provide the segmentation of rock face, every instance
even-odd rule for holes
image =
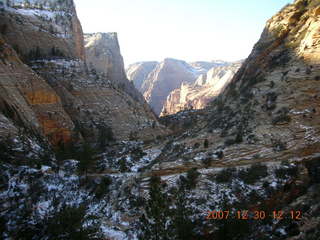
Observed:
[[[158,63],[158,62],[153,61],[151,62],[142,62],[136,63],[129,65],[126,71],[126,75],[127,74],[129,80],[133,82],[136,88],[140,90],[141,89],[144,82],[148,77],[149,74],[154,70]]]
[[[131,134],[137,138],[152,138],[164,132],[158,124],[156,118],[145,102],[141,95],[126,78],[116,34],[94,34],[87,37],[86,45],[89,56],[88,60],[95,68],[88,68],[85,62],[84,40],[80,24],[77,18],[73,1],[63,1],[53,0],[49,1],[39,0],[37,1],[8,1],[8,5],[2,5],[2,10],[0,14],[1,46],[2,61],[0,66],[1,76],[1,104],[2,120],[16,126],[31,128],[37,132],[48,137],[53,144],[84,138],[95,142],[102,133],[100,129],[111,128],[117,139],[128,139]],[[94,64],[100,59],[95,59],[91,52],[107,53],[107,57],[101,60],[101,65]],[[139,135],[143,129],[143,134]]]
[[[223,131],[223,136],[245,136],[254,135],[258,143],[264,145],[272,144],[275,149],[286,149],[297,158],[311,154],[315,146],[319,145],[319,103],[318,93],[320,89],[319,78],[320,73],[319,58],[320,45],[319,38],[320,21],[317,14],[318,3],[311,1],[295,1],[295,3],[286,7],[268,21],[260,39],[250,55],[221,96],[216,102],[214,115],[217,120],[210,123],[213,129],[218,122],[224,122]],[[227,106],[228,111],[217,113]],[[228,119],[228,124],[222,119]]]
[[[105,73],[106,77],[115,81],[123,82],[125,80],[125,76],[123,59],[121,55],[117,35],[117,33],[95,33],[93,34],[84,34],[85,46],[86,55],[87,59],[87,63],[91,69],[95,69],[100,72]]]
[[[4,11],[0,14],[0,18],[2,33],[4,40],[12,46],[24,60],[29,59],[51,56],[53,55],[74,58],[85,59],[85,55],[82,28],[77,16],[73,0],[60,1],[54,0],[47,1],[43,0],[28,1],[24,0],[19,1],[15,0],[6,1],[7,5]]]
[[[182,83],[192,84],[196,80],[199,75],[208,71],[212,67],[225,63],[221,62],[216,63],[214,62],[197,62],[189,64],[185,62],[185,61],[167,58],[162,62],[158,63],[154,62],[146,62],[133,64],[128,67],[127,72],[129,80],[133,81],[135,85],[145,98],[156,114],[159,115],[170,92],[180,87]]]
[[[53,157],[37,159],[34,153],[19,143],[0,142],[0,207],[1,237],[8,239],[27,239],[26,234],[35,239],[77,239],[78,235],[83,239],[152,239],[155,235],[159,239],[227,239],[250,240],[261,239],[286,240],[320,240],[320,113],[319,82],[320,76],[319,53],[320,1],[298,0],[284,8],[269,21],[259,41],[248,58],[226,88],[205,109],[182,112],[160,118],[175,130],[170,136],[158,138],[154,141],[122,141],[112,144],[95,156],[99,164],[82,174],[76,160],[66,160],[59,164],[58,170]],[[126,135],[125,131],[137,129],[144,134],[154,134],[158,127],[156,123],[150,128],[141,128],[141,122],[150,121],[142,107],[120,88],[94,69],[89,69],[83,61],[75,58],[41,58],[29,62],[35,71],[23,63],[13,49],[1,39],[0,43],[0,108],[0,134],[19,132],[18,127],[30,125],[32,129],[41,128],[39,115],[46,114],[58,124],[70,122],[87,139],[96,134],[100,127],[110,124],[119,136]],[[203,75],[197,82],[199,87],[213,81]],[[89,153],[79,148],[81,155],[76,154],[74,158],[80,160]],[[61,227],[68,219],[73,221],[67,228]],[[31,149],[43,147],[31,141]],[[63,122],[60,116],[71,117]]]
[[[18,134],[17,127],[24,127],[45,135],[50,139],[53,144],[63,141],[67,142],[71,139],[72,131],[74,125],[67,113],[64,111],[61,100],[57,93],[52,89],[44,79],[39,76],[21,61],[14,50],[0,38],[0,53],[1,57],[0,66],[0,83],[1,87],[0,96],[0,109],[5,121],[2,125],[2,137]]]
[[[86,59],[88,65],[90,69],[95,69],[96,71],[104,73],[106,78],[123,90],[128,94],[137,100],[144,104],[146,103],[142,96],[133,85],[132,82],[129,82],[126,76],[124,65],[123,58],[120,52],[119,41],[118,43],[117,33],[95,33],[91,34],[84,34],[85,45]]]
[[[221,93],[228,84],[241,65],[241,62],[230,64],[226,64],[226,66],[215,67],[211,68],[207,73],[201,74],[193,84],[187,84],[183,83],[178,89],[173,90],[167,98],[160,115],[163,116],[173,114],[178,112],[182,110],[191,109],[202,109],[211,101],[217,96]]]

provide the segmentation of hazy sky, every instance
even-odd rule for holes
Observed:
[[[188,61],[204,60],[208,61],[216,59],[227,60],[239,60],[247,57],[253,46],[258,40],[267,20],[288,3],[293,2],[289,0],[89,0],[75,0],[77,10],[84,32],[117,32],[123,57],[126,65],[139,61],[159,61],[167,57],[181,59]]]

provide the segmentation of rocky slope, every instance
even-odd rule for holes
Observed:
[[[192,84],[200,74],[207,72],[211,67],[224,65],[228,63],[220,61],[187,63],[184,61],[168,58],[159,63],[153,62],[143,62],[130,65],[126,70],[128,78],[134,83],[138,90],[142,93],[146,100],[154,110],[156,114],[160,115],[164,103],[170,92],[180,87],[182,83],[187,83]]]
[[[116,35],[97,34],[90,37],[106,36],[110,40],[103,44],[91,45],[90,49],[95,52],[99,47],[101,52],[111,52],[105,60],[104,65],[106,70],[102,71],[103,66],[92,69],[85,64],[85,52],[83,34],[75,10],[73,1],[37,1],[10,1],[2,7],[0,15],[2,42],[2,51],[6,58],[2,61],[2,87],[7,89],[1,92],[10,96],[3,96],[2,104],[4,111],[10,112],[9,116],[15,123],[23,121],[22,126],[35,125],[38,132],[48,137],[52,143],[84,138],[96,141],[99,137],[99,128],[111,128],[115,136],[119,139],[128,139],[131,134],[138,138],[140,130],[145,129],[144,137],[151,138],[156,136],[162,132],[154,115],[149,108],[141,95],[126,78]],[[92,61],[91,53],[88,49],[89,60]],[[22,75],[25,81],[20,81]],[[14,97],[12,101],[7,100]],[[31,68],[23,64],[28,64]]]
[[[220,235],[222,240],[227,235],[229,239],[237,239],[241,233],[240,227],[244,227],[241,239],[318,239],[320,222],[318,217],[319,206],[313,198],[318,199],[319,175],[320,124],[319,119],[319,77],[320,73],[319,56],[320,2],[297,0],[293,4],[289,4],[268,21],[259,41],[248,58],[223,92],[205,109],[198,112],[182,113],[163,119],[169,123],[174,121],[189,130],[177,138],[180,145],[183,149],[181,155],[181,162],[176,162],[172,153],[172,161],[160,162],[156,169],[165,174],[173,174],[179,171],[184,172],[193,167],[200,169],[202,174],[213,171],[212,167],[220,167],[226,170],[221,172],[222,181],[226,183],[229,189],[225,193],[218,193],[219,188],[212,192],[213,196],[218,196],[224,198],[229,190],[237,195],[236,199],[227,197],[230,205],[223,203],[220,208],[216,204],[212,204],[214,209],[244,208],[251,210],[269,209],[269,213],[278,208],[287,213],[291,210],[304,212],[304,216],[297,222],[288,215],[284,218],[259,222],[249,221],[253,228],[239,222],[235,226],[239,227],[236,232],[232,232],[232,220],[222,227],[224,233],[220,232],[221,228],[210,236]],[[264,183],[262,189],[258,191],[260,196],[244,207],[243,202],[250,199],[241,197],[241,190],[234,185],[235,178],[239,177],[239,168],[245,165],[253,167],[257,163],[261,163],[265,166],[277,166],[281,161],[283,165],[292,164],[301,166],[295,175],[294,179],[287,181],[284,187],[279,189],[267,197],[260,193],[276,184],[271,181],[259,180]],[[248,169],[243,176],[253,176],[259,172],[260,178],[264,175],[257,169],[252,171]],[[188,149],[192,147],[198,149],[196,154],[187,158]],[[275,182],[279,183],[282,175],[279,171],[275,171]],[[199,181],[197,187],[204,190],[205,185]],[[272,176],[268,169],[268,175],[269,180]],[[245,179],[246,190],[249,184]],[[217,226],[213,220],[212,226]],[[163,159],[169,159],[168,155]],[[198,162],[202,159],[203,163]]]
[[[121,55],[119,44],[117,36],[117,33],[95,33],[91,34],[85,34],[84,36],[86,57],[86,62],[89,68],[104,73],[105,77],[109,80],[115,85],[122,89],[128,94],[137,100],[146,105],[146,108],[148,108],[142,96],[133,85],[132,82],[129,82],[126,76],[123,59]]]
[[[160,116],[163,116],[173,114],[183,110],[192,109],[200,109],[205,108],[205,106],[223,91],[226,86],[227,86],[234,75],[241,66],[241,61],[236,63],[229,64],[225,63],[226,66],[215,67],[211,68],[207,73],[202,74],[196,79],[195,83],[191,84],[182,83],[181,88],[176,89],[171,92],[163,106]]]
[[[168,124],[176,126],[178,130],[166,137],[160,137],[151,142],[133,141],[120,141],[94,155],[95,162],[85,169],[83,159],[88,156],[88,147],[79,150],[73,157],[79,161],[69,159],[70,155],[56,163],[53,156],[39,159],[34,157],[25,145],[16,141],[0,146],[0,234],[3,239],[44,239],[137,239],[207,239],[254,240],[258,239],[289,240],[312,240],[320,238],[320,193],[320,166],[319,81],[319,48],[320,2],[298,0],[283,9],[269,20],[260,40],[255,46],[252,53],[242,66],[229,85],[206,109],[181,112],[161,119]],[[80,76],[87,88],[94,84],[88,81],[88,75],[79,71],[81,61],[73,63],[72,72],[76,77]],[[31,160],[27,165],[8,161],[6,157],[13,156],[12,151],[19,151],[23,159]],[[0,121],[12,128],[13,117],[0,117]],[[58,72],[67,71],[62,68],[55,72],[58,81],[64,81]],[[67,66],[56,61],[45,67]],[[97,76],[94,85],[102,80]],[[35,144],[30,144],[35,148],[40,148]]]

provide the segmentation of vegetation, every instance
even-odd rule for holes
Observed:
[[[208,139],[205,139],[204,142],[204,146],[203,144],[204,148],[208,148],[209,147],[209,143]]]
[[[249,184],[253,184],[255,183],[262,178],[268,176],[268,170],[267,166],[257,163],[258,164],[253,164],[250,168],[246,169],[243,169],[238,172],[238,176],[244,183]]]
[[[200,174],[197,170],[196,168],[191,168],[193,169],[188,170],[187,174],[186,183],[188,188],[194,188],[196,185],[196,181]]]
[[[158,240],[163,239],[170,239],[170,234],[168,233],[166,225],[168,216],[169,216],[169,211],[167,203],[167,195],[163,192],[163,188],[161,185],[161,181],[160,177],[152,176],[150,180],[150,184],[149,199],[145,207],[145,211],[146,215],[142,215],[140,219],[142,232],[139,238],[142,239]]]
[[[104,150],[106,146],[107,143],[115,141],[114,134],[112,128],[103,124],[101,124],[99,128],[98,126],[99,133],[98,140],[98,147],[102,150]]]
[[[218,173],[217,174],[215,178],[216,182],[219,183],[229,183],[231,182],[233,177],[235,176],[236,170],[237,169],[231,168],[228,168],[224,169]]]
[[[83,174],[84,173],[87,179],[87,177],[88,169],[93,166],[95,165],[95,160],[94,156],[96,152],[95,149],[90,146],[90,144],[86,143],[85,142],[82,146],[82,147],[79,152],[79,158],[78,156],[79,164],[79,172]]]
[[[292,177],[296,177],[298,174],[298,167],[294,165],[292,166],[288,163],[283,163],[281,167],[276,169],[275,172],[275,176],[280,179],[285,179],[289,176]]]
[[[109,187],[112,182],[112,178],[108,176],[106,176],[102,178],[99,184],[97,184],[95,190],[94,190],[96,198],[100,199],[108,193]]]
[[[272,119],[272,124],[275,125],[281,123],[287,123],[291,121],[291,117],[289,115],[289,109],[285,107],[284,107],[280,109],[276,112],[276,114]]]
[[[0,32],[3,36],[4,35],[7,33],[8,29],[8,28],[7,24],[1,24],[0,27]]]
[[[48,219],[48,223],[46,225],[46,234],[49,238],[48,239],[56,240],[63,239],[76,239],[83,240],[98,239],[93,237],[99,230],[93,227],[85,228],[84,224],[86,220],[86,207],[83,205],[78,207],[68,206],[63,206],[61,210],[55,214],[55,215]]]

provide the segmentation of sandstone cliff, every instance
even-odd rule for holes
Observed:
[[[182,83],[187,83],[192,84],[196,80],[199,75],[208,71],[210,67],[211,67],[217,64],[213,62],[196,62],[192,64],[185,63],[185,61],[167,58],[162,62],[156,64],[155,62],[149,62],[133,64],[127,69],[127,74],[129,79],[134,82],[135,85],[158,116],[160,114],[164,104],[170,92],[180,87]]]
[[[161,239],[222,239],[253,240],[260,239],[287,240],[311,240],[320,239],[320,186],[319,61],[319,49],[320,5],[319,1],[298,0],[284,8],[268,22],[265,30],[249,57],[228,85],[217,98],[204,109],[182,112],[162,118],[168,125],[181,126],[171,135],[151,142],[133,141],[123,141],[113,144],[96,156],[100,163],[81,175],[76,160],[67,160],[61,163],[59,171],[55,170],[53,160],[39,162],[50,165],[37,167],[35,163],[12,163],[5,158],[12,155],[12,148],[4,148],[4,144],[0,144],[0,197],[0,213],[1,233],[3,238],[22,239],[30,237],[36,239],[76,239],[79,235],[85,239],[92,237],[99,239],[151,239],[155,236]],[[142,114],[128,115],[136,108],[129,108],[133,102],[126,103],[128,95],[94,69],[88,69],[83,61],[77,59],[47,58],[29,62],[41,77],[37,77],[36,83],[48,92],[48,99],[41,95],[41,102],[52,102],[59,99],[52,95],[49,86],[44,87],[42,80],[49,83],[52,89],[59,95],[61,103],[68,116],[76,116],[72,120],[83,136],[94,135],[103,117],[113,120],[119,125],[130,119],[134,122]],[[6,98],[6,93],[10,93],[10,103],[1,103],[0,132],[10,129],[15,132],[19,122],[25,123],[24,119],[36,119],[36,112],[28,102],[18,81],[10,71],[29,67],[23,64],[8,44],[1,43],[1,59],[5,78],[15,83],[14,89],[5,88],[5,81],[1,86],[1,100]],[[124,114],[111,104],[113,99],[128,112],[123,121],[118,117],[113,119],[103,112],[110,109],[111,115]],[[209,212],[217,209],[230,210],[221,220],[214,219],[217,212]],[[208,80],[203,77],[197,82],[200,87]],[[28,152],[20,158],[30,159]],[[124,129],[125,125],[117,127],[117,131]],[[76,223],[65,226],[65,222]],[[22,74],[28,75],[26,70]]]
[[[204,108],[207,104],[220,94],[229,83],[241,65],[241,61],[236,63],[230,64],[225,63],[225,66],[215,67],[211,68],[208,72],[201,74],[193,84],[187,84],[183,83],[178,89],[173,90],[167,98],[160,115],[163,116],[176,113],[182,110],[193,109],[200,109]]]
[[[117,33],[94,33],[90,34],[84,34],[86,57],[86,61],[90,69],[95,69],[96,71],[104,73],[105,77],[128,94],[141,103],[146,105],[145,100],[139,92],[127,78],[124,67],[124,62],[120,50],[119,41],[118,43]]]
[[[11,122],[11,124],[2,124],[3,128],[2,137],[11,136],[15,136],[18,132],[15,127],[24,127],[29,128],[36,132],[44,134],[55,144],[61,140],[68,142],[72,136],[71,132],[74,127],[73,123],[63,108],[61,100],[57,93],[50,87],[44,79],[39,76],[21,61],[14,50],[0,38],[0,53],[1,57],[0,66],[0,84],[1,88],[0,95],[0,106],[1,112],[5,117],[6,122]]]
[[[73,0],[60,1],[54,0],[47,1],[43,0],[27,1],[29,0],[11,0],[6,2],[5,8],[0,15],[0,24],[4,40],[12,45],[12,46],[24,60],[42,57],[55,56],[60,56],[74,58],[85,59],[84,46],[82,28],[77,16]]]
[[[139,90],[141,89],[144,82],[147,78],[148,76],[154,69],[158,63],[159,62],[152,61],[150,62],[142,62],[136,63],[129,65],[127,69],[126,68],[126,73],[128,77],[128,79],[134,83],[135,87]]]
[[[15,124],[19,124],[23,127],[33,127],[37,132],[45,135],[55,144],[61,141],[69,141],[73,138],[78,139],[83,137],[89,140],[96,141],[102,133],[100,129],[111,128],[117,139],[128,139],[130,135],[139,138],[151,138],[163,133],[163,129],[157,124],[156,118],[138,92],[126,78],[123,66],[123,62],[115,34],[107,35],[107,45],[96,45],[93,51],[111,52],[106,61],[104,71],[103,66],[92,69],[88,68],[85,61],[84,39],[80,24],[77,18],[73,1],[63,1],[53,0],[49,1],[39,0],[37,1],[10,1],[2,7],[0,15],[2,53],[5,57],[1,64],[2,110],[7,118]],[[88,50],[90,60],[92,60],[91,52]],[[140,134],[143,128],[144,134]]]

